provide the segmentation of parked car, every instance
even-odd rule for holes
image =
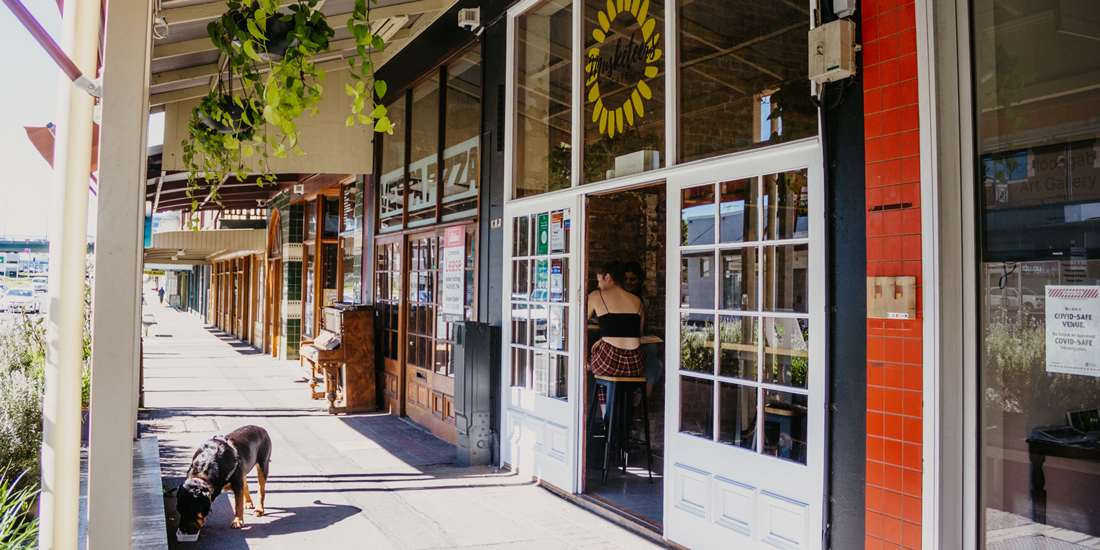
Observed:
[[[1021,292],[1014,288],[998,289],[990,290],[989,301],[991,307],[998,308],[1002,306],[1002,299],[1007,310],[1015,311],[1022,307],[1025,313],[1041,312],[1045,312],[1045,297],[1036,293],[1027,287],[1023,287]],[[1004,294],[1004,301],[1002,297],[1002,291]]]
[[[35,313],[39,312],[39,301],[32,290],[24,288],[18,288],[8,291],[4,297],[0,299],[0,311],[18,311]]]
[[[37,276],[32,278],[32,286],[35,291],[45,292],[48,287],[48,281],[47,277],[43,276]]]

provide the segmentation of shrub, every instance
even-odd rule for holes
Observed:
[[[13,369],[0,373],[0,465],[6,465],[6,472],[0,471],[0,478],[13,471],[27,471],[23,481],[37,483],[39,476],[39,461],[42,432],[42,397],[44,389],[42,366],[25,370]]]
[[[37,536],[39,520],[30,513],[35,505],[39,491],[36,487],[28,486],[23,478],[25,473],[11,480],[7,475],[0,474],[0,547],[9,550],[30,550],[37,547]]]

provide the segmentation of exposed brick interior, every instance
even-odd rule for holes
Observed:
[[[864,0],[862,4],[862,30],[866,144],[867,276],[916,276],[918,285],[918,319],[909,320],[868,319],[868,375],[866,549],[871,550],[919,549],[921,545],[922,475],[922,337],[920,304],[921,260],[920,174],[915,9],[912,0]]]

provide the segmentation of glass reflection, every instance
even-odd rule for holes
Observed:
[[[757,221],[758,217],[757,204],[758,178],[753,178],[719,183],[720,199],[719,217],[720,221],[720,243],[732,243],[753,241],[757,240]]]
[[[412,112],[411,141],[408,192],[408,226],[413,227],[434,223],[438,177],[439,117],[439,80],[437,76],[412,89]]]
[[[515,144],[516,166],[514,198],[521,198],[571,186],[572,62],[572,2],[568,0],[545,0],[516,18],[516,113]]]
[[[765,349],[762,376],[763,382],[803,388],[807,387],[809,357],[808,348],[808,319],[766,318],[762,321],[764,325]]]
[[[718,442],[751,450],[756,450],[757,418],[757,404],[758,390],[754,387],[725,383],[719,383],[719,427]]]
[[[752,317],[720,316],[719,321],[720,332],[719,337],[720,347],[719,375],[752,380],[757,378],[758,344],[759,340],[756,319]]]
[[[715,193],[713,184],[683,189],[681,193],[681,245],[685,246],[715,244],[715,213],[714,209]]]
[[[686,376],[680,376],[680,421],[679,432],[687,434],[712,439],[713,435],[714,393],[714,381]]]
[[[402,214],[404,208],[405,140],[405,122],[406,103],[403,95],[387,107],[390,120],[394,122],[393,135],[380,134],[378,138],[382,140],[382,174],[379,179],[379,231],[391,231],[403,228]]]
[[[681,253],[681,307],[697,309],[713,309],[715,305],[715,280],[714,271],[716,267],[714,263],[715,254],[712,250],[707,252]]]
[[[808,245],[788,245],[765,248],[764,293],[764,310],[769,311],[796,312],[804,313],[808,311],[808,269]]]
[[[722,279],[721,278],[722,309],[751,311],[756,309],[757,281],[756,266],[758,251],[755,247],[721,251],[721,257]]]
[[[685,162],[817,135],[817,111],[805,86],[808,76],[808,52],[809,7],[795,3],[771,3],[747,17],[744,4],[722,0],[677,0],[681,30],[678,63],[680,161]]]
[[[771,240],[806,238],[808,234],[808,191],[807,168],[795,171],[787,172],[765,176],[764,181],[765,238]]]
[[[445,141],[443,173],[443,208],[442,217],[444,221],[476,214],[480,160],[481,96],[481,49],[479,44],[448,66],[445,101],[446,105],[444,137]]]
[[[769,390],[764,390],[764,409],[765,413],[764,430],[764,445],[763,450],[765,454],[806,465],[808,452],[807,439],[807,396]]]
[[[681,370],[710,374],[714,374],[714,319],[713,315],[681,313],[681,366]]]

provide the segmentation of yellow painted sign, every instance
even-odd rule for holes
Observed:
[[[663,53],[660,47],[660,32],[655,32],[658,20],[648,17],[650,0],[607,0],[607,9],[597,13],[598,25],[592,32],[593,38],[601,45],[590,49],[587,56],[585,68],[587,75],[588,101],[594,103],[592,122],[599,122],[600,133],[611,137],[624,132],[624,126],[631,126],[645,114],[645,103],[652,98],[653,93],[644,80],[659,76],[661,65],[659,61]],[[629,96],[618,105],[605,104],[599,85],[601,75],[613,83],[612,74],[624,75],[633,67],[644,62],[643,77],[638,77]],[[630,28],[635,22],[643,35],[641,43],[635,42],[635,35],[631,33],[627,42],[620,38],[612,45],[609,37],[614,34],[627,34],[619,29],[611,30],[620,14],[630,22],[625,27]],[[607,57],[601,53],[601,46],[613,51]]]

